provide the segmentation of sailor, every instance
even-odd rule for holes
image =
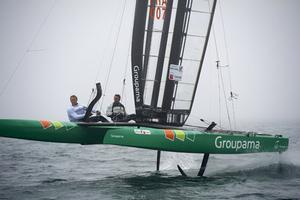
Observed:
[[[121,96],[119,94],[115,94],[114,97],[114,102],[110,105],[108,107],[106,113],[106,115],[112,119],[112,121],[116,122],[123,121],[130,121],[128,120],[127,120],[127,116],[126,112],[125,107],[120,101],[121,100]]]
[[[78,122],[82,121],[85,115],[87,107],[83,106],[79,104],[78,103],[78,99],[76,95],[71,95],[70,98],[71,106],[67,109],[67,113],[70,121],[73,122]],[[96,114],[96,116],[91,116],[89,119],[89,121],[94,122],[100,122],[98,121],[104,122],[108,122],[108,120],[102,116],[101,117],[101,113],[98,111],[93,110],[92,112]]]

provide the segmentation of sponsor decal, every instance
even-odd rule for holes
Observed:
[[[195,133],[193,132],[189,132],[188,134],[187,132],[186,138],[191,141],[194,142],[195,140]]]
[[[125,137],[122,135],[111,135],[111,138],[115,138],[122,139]]]
[[[195,136],[196,138],[195,133],[190,133],[188,134],[187,134],[186,138],[191,141],[194,142],[195,142]]]
[[[40,123],[44,129],[47,129],[51,127],[52,125],[51,121],[47,120],[40,120]]]
[[[184,142],[186,140],[184,139],[188,139],[193,142],[194,142],[195,137],[194,133],[190,134],[191,133],[185,133],[184,131],[180,130],[174,130],[166,129],[164,130],[165,136],[165,138],[172,141],[175,141],[175,137],[179,140]]]
[[[149,130],[135,129],[134,128],[134,133],[140,135],[151,135],[151,131]]]
[[[186,140],[185,139],[185,135],[184,131],[180,130],[174,130],[175,134],[176,134],[176,138],[182,141]]]
[[[171,130],[166,130],[168,129],[164,130],[165,135],[166,139],[173,141],[174,141],[175,136],[174,138],[174,132]]]
[[[179,65],[171,64],[170,63],[169,72],[169,80],[177,81],[181,81],[183,73],[183,67]]]
[[[252,149],[259,150],[260,148],[260,143],[259,141],[247,140],[235,140],[237,141],[223,139],[222,136],[217,136],[215,140],[215,147],[219,149],[235,149],[235,151],[241,150]]]
[[[66,131],[68,131],[74,128],[75,128],[75,124],[71,122],[66,122],[54,121],[52,122],[48,120],[40,120],[40,123],[43,128],[43,129],[47,129],[51,127],[54,127],[56,131],[57,130],[60,129],[64,127],[65,127]]]
[[[157,20],[162,19],[162,21],[165,17],[166,11],[167,0],[150,0],[150,6],[151,4],[150,10],[150,14],[149,12],[150,17],[154,19],[159,19]],[[154,5],[155,2],[155,6],[151,6]]]
[[[280,145],[280,141],[278,140],[277,140],[274,145],[274,149],[276,150],[287,149],[287,146],[285,145]]]
[[[63,122],[63,124],[66,129],[66,131],[68,131],[74,128],[75,128],[74,123],[72,122]]]
[[[135,65],[133,68],[133,83],[135,96],[135,100],[138,104],[141,100],[140,87],[139,77],[139,73],[140,69],[139,66]]]
[[[61,122],[57,121],[55,121],[51,123],[54,125],[54,126],[56,130],[62,128],[64,126]]]

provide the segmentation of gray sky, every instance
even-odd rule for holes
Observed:
[[[97,0],[22,0],[0,0],[0,118],[48,119],[53,120],[67,120],[66,109],[69,104],[69,97],[72,93],[78,95],[80,103],[87,104],[93,86],[96,81],[101,81],[104,90],[120,23],[124,1],[116,0],[105,1]],[[299,108],[300,96],[299,92],[300,82],[298,77],[300,73],[298,61],[300,54],[299,48],[300,44],[300,0],[220,0],[225,27],[225,34],[228,47],[229,62],[227,58],[219,7],[216,13],[215,21],[215,31],[221,63],[225,65],[230,64],[230,71],[233,91],[239,95],[235,103],[236,122],[242,121],[255,121],[264,120],[273,121],[300,120]],[[130,112],[134,112],[130,72],[130,57],[127,64],[131,34],[135,1],[127,0],[119,37],[112,65],[111,73],[103,103],[102,112],[110,104],[114,93],[122,93],[122,82],[125,73],[127,82],[123,97],[123,101]],[[215,66],[216,57],[214,40],[211,38],[198,89],[197,96],[190,122],[196,122],[200,117],[205,119],[219,121],[217,72]],[[223,71],[227,93],[229,92],[228,69],[223,67]],[[222,120],[226,122],[224,99],[221,99]]]

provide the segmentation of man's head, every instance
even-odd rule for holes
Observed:
[[[74,106],[78,104],[77,101],[78,101],[77,96],[73,95],[70,96],[70,101],[72,105],[73,106]]]
[[[114,97],[114,102],[120,102],[121,96],[119,94],[115,94]]]

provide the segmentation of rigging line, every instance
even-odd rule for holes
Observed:
[[[103,97],[106,95],[107,84],[108,84],[109,79],[112,67],[112,65],[114,58],[115,54],[118,41],[119,37],[119,32],[120,34],[121,26],[123,21],[124,11],[125,13],[126,4],[127,0],[125,0],[123,5],[123,9],[122,11],[120,23],[118,28],[117,37],[114,47],[113,52],[113,54],[111,58],[110,65],[107,77],[105,83],[103,95]],[[102,101],[100,106],[100,110],[102,110],[104,97],[103,99],[102,97]]]
[[[219,52],[217,45],[216,36],[214,27],[214,23],[211,28],[213,33],[214,43],[216,53],[217,59],[217,63],[220,59]],[[208,2],[210,8],[210,4],[208,0]]]
[[[221,21],[223,32],[223,38],[225,46],[226,55],[228,66],[230,66],[229,51],[226,34],[226,32],[224,20],[221,4],[222,3],[219,3],[219,7],[220,13]],[[235,112],[234,103],[233,101],[231,102],[232,108],[233,120],[234,124],[234,128],[236,128],[236,123]],[[230,67],[228,71],[229,80],[230,92],[232,92],[232,82],[231,78]]]
[[[220,81],[220,77],[219,70],[217,70],[218,80],[218,90],[219,104],[219,123],[222,128],[221,112],[221,96]]]
[[[218,67],[219,73],[220,71],[220,76],[222,84],[223,92],[225,103],[227,113],[227,117],[229,122],[230,129],[230,131],[232,127],[231,124],[231,120],[228,107],[226,95],[224,84],[222,72],[223,71],[219,68],[221,67]]]
[[[98,79],[100,74],[101,68],[103,66],[104,60],[105,52],[107,52],[107,50],[109,46],[110,45],[105,45],[105,47],[102,52],[102,55],[100,61],[99,67],[97,71],[94,83],[96,83]],[[109,34],[107,36],[105,41],[109,41],[109,39],[112,35],[113,29],[114,28],[117,21],[116,18],[117,20],[117,16],[115,13],[114,17],[115,16],[113,20],[113,24],[112,22],[109,32]],[[100,103],[99,101],[95,104],[94,108],[100,108]],[[103,94],[101,102],[103,102],[105,94]],[[114,11],[117,12],[117,11],[118,10]],[[100,111],[102,110],[100,109],[99,109]]]
[[[235,112],[235,108],[233,100],[232,101],[231,103],[232,107],[232,113],[234,125],[234,129],[236,129],[236,123]]]
[[[24,59],[26,56],[28,52],[30,52],[33,45],[40,33],[43,27],[46,23],[48,19],[54,8],[57,1],[58,0],[54,0],[53,3],[50,8],[48,12],[42,22],[38,28],[36,33],[34,35],[28,46],[19,60],[12,73],[9,77],[7,81],[4,85],[4,86],[0,92],[0,99],[6,90],[9,84],[18,70],[22,64]]]
[[[228,66],[230,66],[229,54],[229,50],[227,41],[225,25],[223,17],[221,5],[220,4],[222,3],[219,3],[219,7],[220,13],[221,21],[223,32],[223,38],[225,46],[226,57]],[[230,70],[227,72],[229,72],[230,88],[231,90],[232,86],[231,81]]]
[[[87,105],[89,105],[91,101],[91,99],[95,97],[95,90],[93,87],[88,101]]]
[[[130,52],[129,54],[130,50],[130,46],[131,48],[130,42],[131,44],[130,38],[132,34],[128,35],[130,36],[128,42],[129,40],[128,50],[128,54],[126,60],[126,66],[124,72],[123,81],[122,96],[123,98],[125,88],[126,86],[126,79],[127,73],[129,66],[129,62]]]
[[[128,51],[127,49],[128,54],[126,60],[126,66],[124,71],[124,75],[122,92],[122,98],[123,98],[126,85],[126,82],[127,72],[130,67],[129,64],[130,63],[129,60],[131,53],[130,55],[131,44],[131,40],[130,38],[132,37],[133,29],[133,23],[132,26],[130,28],[131,31],[129,35],[128,42]],[[127,96],[126,96],[124,104],[125,103],[127,102]],[[130,20],[133,21],[133,19]]]
[[[227,113],[227,117],[229,122],[230,130],[231,128],[231,121],[228,107],[226,95],[224,84],[223,78],[222,71],[219,65],[220,60],[218,47],[217,46],[216,34],[215,33],[214,24],[212,27],[214,42],[217,58],[217,62],[218,78],[218,83],[220,79],[221,81],[223,90],[223,94],[224,96],[226,109]],[[220,103],[220,97],[221,99],[220,94],[220,84],[219,87],[219,105]],[[210,8],[210,3],[208,0],[208,2]],[[219,75],[220,73],[220,77]],[[218,111],[220,112],[220,110]],[[220,115],[220,113],[218,114]]]
[[[124,93],[126,85],[126,80],[127,72],[129,64],[129,59],[130,55],[129,52],[126,59],[126,64],[125,69],[123,75],[124,73],[123,78],[123,84],[122,89],[121,98],[124,98]],[[128,52],[130,51],[130,43],[128,47]]]
[[[213,37],[214,41],[215,51],[217,59],[217,67],[218,83],[218,91],[219,103],[218,101],[219,105],[219,122],[221,128],[222,126],[222,122],[221,115],[222,111],[221,102],[221,92],[220,79],[219,66],[218,62],[219,64],[219,53],[217,45],[216,36],[215,34],[214,23],[211,28],[212,28]],[[209,1],[208,0],[208,4],[211,10],[211,6]]]
[[[104,58],[105,54],[103,53],[107,52],[107,50],[109,46],[110,45],[105,45],[105,47],[102,52],[102,55],[100,60],[100,64],[96,74],[95,80],[94,82],[96,83],[100,74],[100,70],[102,65],[103,67]],[[111,25],[109,33],[107,36],[105,41],[109,41],[109,39],[112,35],[112,33],[115,23],[116,23],[117,15],[113,15],[115,16],[112,24]]]

